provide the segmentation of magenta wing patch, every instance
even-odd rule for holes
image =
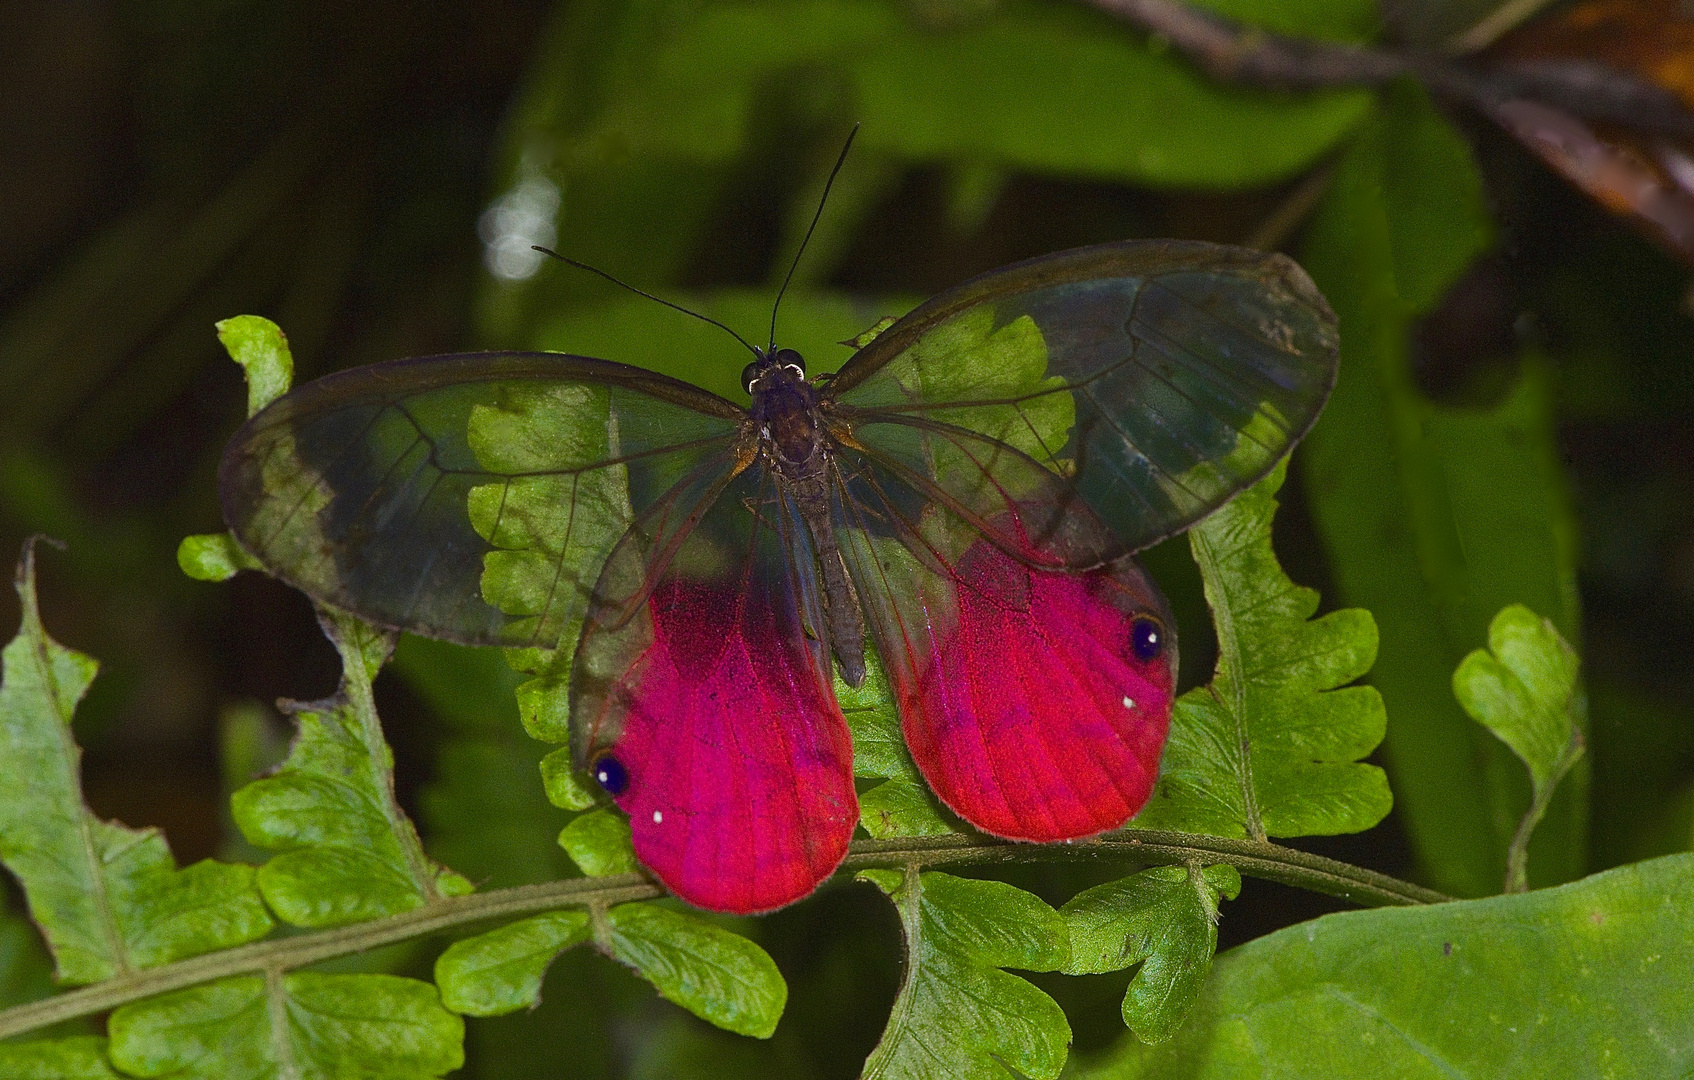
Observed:
[[[927,646],[893,669],[905,736],[916,764],[940,799],[973,826],[998,837],[1043,842],[1080,838],[1121,826],[1139,811],[1152,792],[1171,713],[1177,659],[1172,624],[1162,597],[1137,564],[1125,558],[1100,571],[1081,575],[1032,570],[979,539],[956,564],[956,617],[931,628]]]
[[[806,896],[831,874],[844,857],[859,812],[851,774],[852,754],[848,727],[800,634],[772,609],[764,589],[733,590],[670,579],[650,599],[651,642],[615,681],[611,697],[622,707],[621,733],[592,768],[630,818],[635,853],[665,886],[690,904],[714,910],[749,914],[777,908]]]

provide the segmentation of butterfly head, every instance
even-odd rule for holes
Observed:
[[[793,349],[785,349],[757,350],[757,359],[745,366],[742,373],[742,383],[744,389],[750,396],[767,383],[804,381],[806,377],[805,361],[799,352]]]

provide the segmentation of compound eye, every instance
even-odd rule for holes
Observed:
[[[777,351],[772,358],[780,366],[795,368],[800,375],[804,376],[806,371],[805,362],[801,354],[797,350],[784,348]]]
[[[741,380],[744,391],[751,395],[753,382],[757,374],[758,366],[759,366],[757,361],[749,363],[745,366],[741,375]]]

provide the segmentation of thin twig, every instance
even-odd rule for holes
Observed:
[[[288,971],[337,957],[495,919],[506,919],[569,907],[603,906],[663,896],[663,889],[638,874],[576,879],[441,899],[406,913],[350,926],[254,943],[146,970],[0,1011],[0,1039],[112,1009],[133,1001],[237,975]],[[1418,905],[1450,900],[1442,894],[1367,869],[1268,843],[1173,832],[1128,829],[1073,844],[1032,845],[966,835],[855,842],[840,872],[844,874],[871,867],[1116,858],[1147,864],[1229,863],[1245,874],[1343,898],[1364,906]]]

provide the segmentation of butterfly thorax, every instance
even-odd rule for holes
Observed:
[[[836,539],[831,516],[828,489],[829,458],[824,425],[820,417],[818,389],[806,379],[803,359],[795,350],[783,349],[765,353],[744,372],[744,385],[752,397],[751,414],[759,432],[761,455],[778,480],[778,488],[805,521],[818,571],[824,625],[809,627],[808,637],[827,642],[848,684],[860,686],[865,675],[863,616]]]
[[[817,412],[818,396],[815,387],[806,380],[803,361],[795,350],[783,349],[768,354],[757,365],[750,365],[749,390],[753,398],[751,412],[760,433],[762,447],[769,461],[780,474],[791,481],[820,477],[824,468],[824,446]]]

